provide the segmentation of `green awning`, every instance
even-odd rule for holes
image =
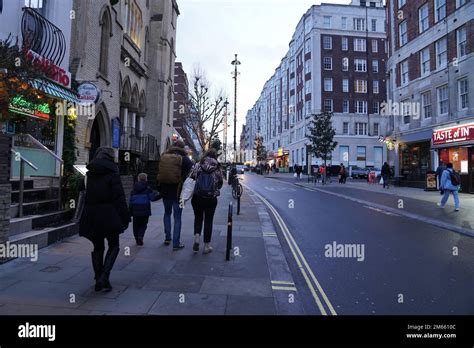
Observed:
[[[64,100],[74,103],[79,104],[80,102],[76,93],[71,90],[54,83],[50,81],[37,79],[32,81],[32,87],[36,88],[36,89],[40,90],[49,96],[54,98],[58,98]]]

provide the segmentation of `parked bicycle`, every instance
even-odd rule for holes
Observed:
[[[232,181],[232,195],[234,199],[236,199],[242,196],[243,192],[243,186],[240,184],[239,179],[237,175],[235,175]]]

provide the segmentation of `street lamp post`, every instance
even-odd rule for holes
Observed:
[[[234,79],[234,162],[236,162],[236,158],[237,154],[236,149],[236,142],[237,114],[237,77],[239,73],[238,74],[237,66],[241,64],[241,63],[237,58],[237,54],[235,54],[235,59],[230,63],[235,66],[234,67],[233,77]]]
[[[227,163],[227,136],[228,118],[227,120],[228,114],[228,102],[226,98],[225,105],[224,121],[223,136],[223,140],[224,158],[224,163]]]

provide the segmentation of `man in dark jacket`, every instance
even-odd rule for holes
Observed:
[[[185,247],[180,242],[182,208],[179,201],[182,185],[193,166],[193,162],[189,158],[184,148],[186,144],[181,140],[176,140],[173,144],[166,152],[182,156],[181,175],[180,183],[176,184],[171,184],[159,183],[159,190],[163,199],[163,202],[165,210],[164,218],[165,240],[165,245],[169,245],[171,241],[171,215],[173,211],[174,220],[173,239],[173,250],[179,250]]]
[[[381,169],[381,176],[383,180],[383,188],[385,188],[389,189],[389,182],[391,171],[390,173],[390,168],[387,162],[384,162],[384,163]]]
[[[129,205],[130,214],[133,218],[133,232],[137,245],[142,246],[143,244],[143,240],[146,230],[149,218],[151,215],[151,202],[159,200],[161,197],[158,193],[153,191],[148,185],[146,173],[140,173],[138,176],[138,180],[135,184],[132,192],[131,193]]]
[[[92,241],[95,250],[91,253],[96,282],[95,290],[99,291],[103,289],[107,291],[113,290],[109,280],[109,276],[119,252],[119,235],[127,229],[130,219],[123,187],[120,178],[117,166],[114,161],[115,157],[114,150],[109,147],[100,147],[97,151],[95,157],[87,167],[88,171],[85,179],[81,186],[81,190],[86,190],[84,209],[79,222],[80,235]],[[104,261],[105,246],[103,239],[107,239],[109,247]]]
[[[438,187],[440,191],[443,191],[441,187],[441,181],[442,173],[446,170],[446,166],[442,160],[441,162],[440,160],[439,165],[436,170],[437,181]],[[443,195],[443,192],[442,193]]]

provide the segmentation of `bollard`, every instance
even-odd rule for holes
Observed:
[[[228,214],[227,234],[227,238],[226,257],[226,261],[229,261],[230,259],[230,253],[232,246],[232,227],[233,223],[232,222],[233,206],[232,202],[229,203]]]
[[[242,196],[238,195],[237,202],[237,215],[240,215],[240,197]]]

